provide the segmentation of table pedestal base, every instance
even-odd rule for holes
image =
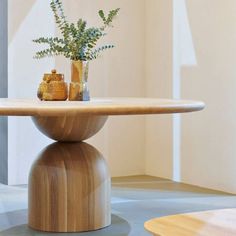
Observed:
[[[110,178],[106,162],[100,153],[93,147],[85,143],[54,143],[46,148],[39,156],[35,163],[33,164],[29,178],[29,226],[34,229],[42,231],[53,232],[78,232],[95,230],[106,227],[111,224],[110,199]]]

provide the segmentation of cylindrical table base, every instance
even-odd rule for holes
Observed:
[[[32,167],[29,179],[29,226],[34,229],[42,231],[53,232],[78,232],[95,230],[106,227],[111,224],[110,199],[110,178],[106,162],[100,153],[93,147],[85,143],[54,143],[46,148],[40,155]]]

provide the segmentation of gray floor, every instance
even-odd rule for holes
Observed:
[[[168,180],[146,176],[137,176],[133,177],[113,178],[112,195],[112,225],[105,229],[90,233],[62,234],[47,234],[31,230],[27,226],[27,188],[23,186],[19,187],[11,187],[0,185],[0,236],[30,235],[32,236],[43,235],[61,235],[104,236],[146,236],[150,235],[144,230],[143,225],[146,220],[156,217],[180,213],[213,209],[232,208],[236,208],[236,196],[220,192],[200,188],[188,185],[180,184]]]

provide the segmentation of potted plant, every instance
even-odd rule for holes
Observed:
[[[69,23],[64,13],[63,5],[61,0],[51,0],[50,6],[52,11],[54,15],[55,21],[61,33],[61,37],[52,37],[48,38],[42,37],[32,41],[39,44],[45,44],[49,47],[36,53],[35,58],[40,59],[46,57],[62,55],[67,58],[71,60],[71,80],[69,92],[69,100],[87,101],[90,100],[89,91],[87,83],[89,65],[89,61],[96,59],[104,50],[110,49],[114,47],[114,45],[105,45],[100,47],[96,47],[99,40],[106,35],[106,28],[112,27],[112,23],[114,19],[117,15],[120,9],[118,8],[110,11],[108,15],[105,15],[104,11],[100,10],[98,13],[103,23],[101,27],[87,27],[87,23],[84,19],[80,19],[75,23]]]

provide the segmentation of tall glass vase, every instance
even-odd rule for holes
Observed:
[[[90,97],[88,85],[88,78],[89,62],[87,61],[72,61],[71,64],[71,80],[69,94],[69,100],[72,101],[89,101],[90,99]]]

